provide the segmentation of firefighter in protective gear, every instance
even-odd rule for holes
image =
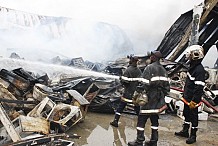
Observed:
[[[190,104],[188,105],[184,104],[183,115],[185,117],[182,130],[174,133],[176,134],[174,135],[188,138],[186,141],[187,144],[191,144],[196,142],[196,134],[198,127],[198,108],[195,106],[200,103],[202,95],[203,95],[203,89],[205,85],[205,71],[203,66],[201,63],[202,59],[204,56],[202,47],[198,45],[193,45],[188,48],[187,47],[186,57],[189,61],[190,65],[188,69],[186,81],[184,89],[184,97]],[[191,125],[191,131],[189,134],[189,129]]]
[[[140,106],[140,112],[138,117],[137,126],[137,136],[135,141],[129,142],[128,141],[128,146],[142,146],[145,139],[144,132],[145,125],[148,119],[150,118],[151,124],[151,131],[152,129],[150,141],[147,141],[145,144],[149,146],[155,146],[157,145],[158,137],[158,129],[159,123],[158,121],[159,117],[158,113],[156,113],[148,114],[149,112],[146,111],[157,109],[161,109],[160,108],[166,105],[165,100],[165,96],[170,90],[169,81],[167,73],[164,67],[160,64],[160,60],[162,57],[162,55],[160,51],[152,51],[150,56],[151,64],[148,65],[144,70],[142,74],[142,77],[148,80],[149,80],[149,85],[147,85],[143,86],[145,91],[146,91],[148,98],[148,103],[142,106]]]
[[[124,87],[124,92],[122,96],[119,104],[117,109],[116,110],[114,119],[110,124],[115,127],[118,127],[118,122],[123,111],[127,104],[128,103],[133,103],[132,100],[132,98],[138,84],[138,82],[137,81],[131,82],[126,81],[121,79],[121,83]],[[137,67],[138,57],[134,56],[129,56],[129,64],[128,68],[124,71],[123,76],[129,78],[136,78],[140,77],[142,73],[140,69]],[[134,108],[137,115],[138,115],[139,111],[139,106],[135,106]]]

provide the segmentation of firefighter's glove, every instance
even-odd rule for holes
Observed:
[[[192,100],[189,104],[189,108],[192,109],[196,108],[197,107],[197,103],[193,101]]]

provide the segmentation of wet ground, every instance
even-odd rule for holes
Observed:
[[[127,146],[128,141],[133,141],[136,137],[136,126],[137,118],[135,115],[123,114],[120,119],[119,126],[117,129],[109,125],[110,121],[112,121],[114,116],[113,114],[104,114],[88,112],[85,118],[84,122],[80,123],[71,128],[68,132],[68,134],[77,134],[81,136],[81,139],[74,139],[76,146]],[[181,126],[183,122],[183,120],[177,116],[173,115],[164,114],[160,115],[159,137],[158,146],[189,146],[185,142],[186,138],[182,138],[174,136],[174,132],[181,130]],[[190,145],[193,146],[218,146],[218,118],[210,117],[210,115],[207,121],[199,121],[199,129],[197,133],[197,143]],[[146,140],[150,139],[150,120],[146,124],[145,132]]]

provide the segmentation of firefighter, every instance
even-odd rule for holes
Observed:
[[[131,82],[125,81],[121,79],[120,81],[121,83],[124,87],[124,92],[122,96],[119,104],[117,109],[116,110],[114,120],[109,124],[115,127],[118,127],[118,122],[123,111],[127,104],[127,103],[131,103],[132,105],[132,98],[134,91],[135,91],[138,84],[138,82],[137,81]],[[137,66],[138,61],[138,57],[134,56],[130,55],[132,56],[128,56],[129,60],[129,64],[126,70],[124,71],[123,76],[129,78],[135,78],[140,77],[142,73],[140,69]],[[139,111],[139,106],[134,106],[134,109],[137,115],[138,115]]]
[[[159,109],[163,107],[166,107],[165,98],[164,98],[167,93],[170,89],[168,76],[166,71],[164,67],[160,64],[160,60],[162,57],[162,55],[160,51],[152,51],[150,55],[151,64],[148,65],[144,70],[142,74],[142,77],[148,80],[149,80],[149,84],[138,87],[137,92],[141,89],[145,91],[146,91],[147,96],[148,98],[148,102],[144,105],[140,106],[140,112],[138,118],[137,125],[136,130],[137,128],[137,136],[136,140],[132,142],[128,142],[128,146],[142,146],[145,139],[144,132],[145,125],[148,119],[150,119],[151,123],[151,136],[150,141],[145,142],[145,145],[151,146],[155,146],[157,145],[158,137],[158,132],[159,120],[158,122],[159,117],[158,113],[154,113],[148,112],[155,109]]]
[[[204,68],[201,63],[202,60],[204,56],[203,49],[204,48],[198,45],[193,45],[189,47],[188,46],[186,53],[186,59],[189,60],[190,65],[188,69],[186,81],[184,89],[184,97],[189,103],[189,105],[185,104],[184,103],[183,116],[185,117],[182,130],[178,132],[175,132],[175,135],[183,137],[188,138],[186,141],[187,144],[191,144],[196,142],[196,133],[198,129],[198,107],[195,105],[199,105],[201,98],[203,94],[203,89],[205,85],[205,72]],[[191,131],[189,134],[189,129],[191,125]]]

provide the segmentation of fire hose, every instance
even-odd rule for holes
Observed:
[[[130,78],[122,76],[119,78],[126,81],[136,81],[144,83],[149,84],[149,80],[142,78]],[[203,103],[207,106],[211,108],[215,111],[218,112],[218,109],[213,106],[207,101],[203,99],[201,99],[201,102],[195,105],[197,107],[201,105]],[[179,97],[175,99],[180,100],[183,102],[187,105],[191,105],[190,104],[187,100],[182,97]],[[177,91],[184,92],[184,90],[174,87],[169,87],[172,89]],[[161,111],[159,110],[158,110],[159,112],[158,113]],[[176,97],[171,97],[174,98]],[[156,110],[155,112],[157,112]]]
[[[189,103],[185,98],[181,97],[180,100],[184,102],[185,104],[189,106],[190,105],[190,101]],[[195,105],[195,107],[197,107],[201,105],[202,104],[202,100],[201,102]]]
[[[201,102],[195,106],[199,106],[203,103],[207,106],[211,108],[215,111],[218,112],[218,109],[213,106],[207,101],[205,99],[201,99]],[[191,104],[187,101],[182,97],[180,98],[175,98],[181,100],[182,101],[186,104],[188,105]],[[171,87],[171,89],[182,92],[184,92],[184,90],[174,87]]]

